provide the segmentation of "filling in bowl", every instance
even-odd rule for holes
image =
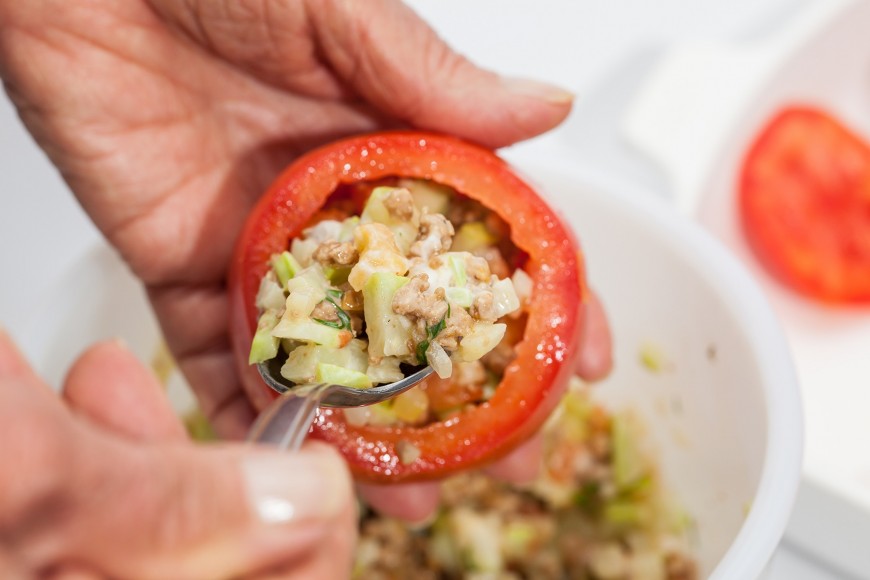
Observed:
[[[297,386],[324,382],[362,389],[403,379],[410,368],[431,364],[437,376],[391,400],[371,407],[344,410],[347,420],[354,424],[421,425],[445,419],[469,405],[479,404],[491,397],[514,353],[513,346],[522,337],[532,282],[521,266],[525,256],[510,241],[509,228],[497,215],[446,186],[422,180],[394,179],[371,183],[359,183],[339,189],[290,246],[289,250],[272,256],[270,268],[261,281],[256,300],[259,318],[249,357],[250,364],[286,356],[280,375]],[[353,215],[360,199],[366,200],[359,215]]]
[[[560,406],[544,427],[544,467],[538,478],[526,487],[496,481],[479,472],[467,472],[448,479],[443,486],[441,508],[434,522],[420,529],[363,509],[353,577],[368,580],[408,578],[423,579],[458,578],[501,579],[695,580],[699,575],[687,542],[691,519],[666,494],[650,453],[643,446],[643,427],[636,416],[627,412],[611,413],[591,400],[585,386],[576,378]]]

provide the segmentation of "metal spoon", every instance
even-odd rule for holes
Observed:
[[[434,371],[430,365],[399,381],[366,389],[356,389],[343,386],[324,383],[312,385],[297,386],[280,376],[280,362],[274,360],[257,364],[257,368],[265,383],[281,394],[274,402],[261,413],[250,429],[247,439],[249,442],[268,443],[276,445],[281,449],[295,450],[300,448],[314,419],[318,406],[345,408],[371,405],[394,397],[420,383]]]

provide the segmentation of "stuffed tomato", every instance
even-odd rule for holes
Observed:
[[[492,151],[450,137],[416,132],[391,132],[351,138],[320,148],[298,159],[279,176],[249,217],[238,242],[230,279],[232,334],[236,359],[249,394],[269,389],[248,365],[275,357],[283,359],[282,374],[292,383],[335,382],[358,388],[394,381],[419,365],[430,363],[437,372],[421,385],[388,402],[354,410],[322,409],[312,428],[312,435],[339,447],[358,480],[394,482],[436,478],[496,460],[536,431],[559,401],[573,372],[586,290],[582,259],[575,238],[559,216]]]

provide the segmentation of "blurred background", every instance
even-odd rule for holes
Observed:
[[[648,85],[652,71],[673,47],[735,46],[748,48],[777,35],[795,17],[818,3],[805,0],[477,0],[413,0],[409,2],[456,49],[475,62],[505,75],[532,77],[562,85],[578,95],[575,112],[560,129],[506,152],[515,160],[554,159],[601,174],[663,199],[679,198],[682,184],[626,138],[626,117]],[[81,283],[83,277],[96,276],[111,283],[103,291],[104,318],[124,317],[123,309],[111,307],[117,294],[141,292],[115,261],[51,165],[26,133],[7,98],[0,97],[0,281],[0,321],[22,344],[41,372],[57,385],[73,355],[85,346],[89,331],[66,318],[60,308],[78,293],[94,291]],[[772,565],[771,577],[780,580],[828,580],[836,578],[870,577],[870,565],[862,547],[870,536],[854,535],[870,528],[870,476],[864,489],[852,487],[849,498],[835,489],[803,491],[798,506],[800,520],[783,542]],[[817,529],[817,537],[806,531],[826,504],[815,496],[836,502],[841,518]],[[700,155],[686,163],[708,161]]]

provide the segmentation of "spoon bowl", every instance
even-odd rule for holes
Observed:
[[[294,450],[301,446],[316,415],[317,407],[327,407],[346,408],[372,405],[392,398],[408,390],[421,382],[433,372],[432,366],[428,366],[396,382],[365,389],[359,389],[325,383],[298,386],[279,375],[281,362],[274,360],[257,364],[258,372],[269,387],[281,394],[272,404],[263,411],[252,426],[248,436],[248,442],[267,443],[275,445],[281,449]]]

